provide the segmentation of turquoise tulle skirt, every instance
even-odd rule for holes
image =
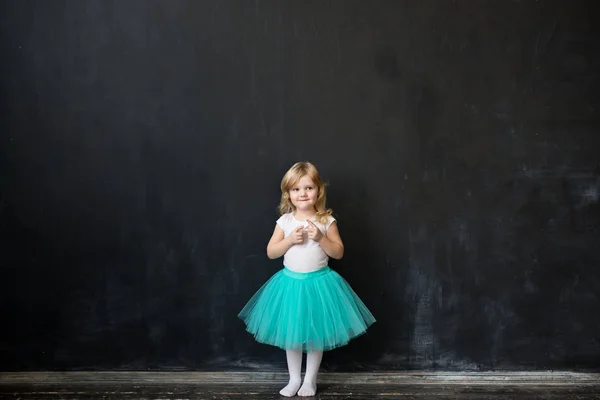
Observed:
[[[313,272],[300,273],[285,268],[274,274],[254,295],[238,315],[246,324],[248,332],[254,335],[256,341],[288,350],[300,350],[304,352],[324,351],[345,345],[352,339],[366,332],[367,328],[375,322],[375,318],[345,280],[339,274],[328,267]]]

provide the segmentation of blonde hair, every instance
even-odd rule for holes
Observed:
[[[281,215],[295,211],[295,208],[291,202],[289,192],[296,183],[304,176],[308,176],[318,188],[318,195],[315,207],[317,211],[316,218],[318,222],[325,224],[328,216],[332,214],[332,210],[326,207],[326,189],[324,181],[321,178],[316,167],[311,162],[297,162],[288,170],[282,179],[280,187],[282,192],[279,210]]]

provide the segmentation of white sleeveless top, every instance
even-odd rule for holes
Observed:
[[[283,265],[291,270],[299,272],[310,272],[318,270],[328,265],[329,258],[318,242],[312,240],[306,237],[303,243],[294,245],[284,254]],[[309,222],[296,220],[293,213],[286,213],[277,220],[277,224],[284,232],[284,237],[288,237],[294,230],[300,226],[307,226]],[[328,228],[336,219],[328,215],[326,224],[311,220],[321,231],[325,235]]]

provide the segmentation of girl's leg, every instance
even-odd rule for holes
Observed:
[[[322,350],[317,352],[311,352],[307,354],[307,363],[305,377],[302,386],[298,392],[298,396],[314,396],[316,393],[316,386],[317,376],[320,365],[322,358],[323,354]]]
[[[281,388],[280,395],[287,397],[292,397],[296,395],[301,384],[301,376],[302,356],[302,352],[299,350],[286,350],[286,355],[289,374],[290,379],[288,385],[282,389]]]

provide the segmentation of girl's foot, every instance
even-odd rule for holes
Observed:
[[[307,397],[314,396],[316,393],[316,382],[313,382],[305,380],[298,392],[298,396]]]
[[[290,380],[287,386],[280,390],[280,394],[283,396],[288,397],[293,397],[297,394],[298,390],[300,387],[300,381],[292,380]]]

